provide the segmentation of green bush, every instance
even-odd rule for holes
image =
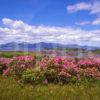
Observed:
[[[25,83],[38,84],[43,83],[45,79],[44,73],[40,71],[29,69],[25,70],[22,74],[22,82]]]
[[[58,83],[59,79],[57,71],[54,69],[49,69],[45,71],[45,76],[49,83]]]

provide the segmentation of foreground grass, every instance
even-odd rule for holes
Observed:
[[[5,78],[0,76],[0,100],[100,100],[100,87],[97,85],[96,85],[89,87],[91,86],[86,87],[88,86],[78,85],[80,86],[72,85],[62,85],[64,86],[49,84],[51,85],[46,86],[42,85],[33,86],[29,85],[21,86],[23,85],[18,85],[18,83],[17,83],[11,78]]]

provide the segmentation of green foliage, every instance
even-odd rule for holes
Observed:
[[[42,56],[36,56],[36,60],[38,61],[39,59],[39,62],[42,58]]]
[[[40,84],[44,82],[45,78],[44,73],[40,71],[36,70],[28,69],[24,71],[22,75],[22,82],[27,83],[36,84]]]
[[[11,58],[15,55],[14,54],[9,52],[10,53],[6,52],[2,52],[0,55],[0,57]]]
[[[76,76],[72,76],[70,79],[71,84],[72,83],[76,83],[78,81]]]
[[[54,69],[49,69],[45,71],[45,76],[49,83],[57,83],[59,80],[57,71]]]
[[[99,84],[100,80],[93,78],[92,78],[81,76],[80,81],[77,83],[82,84],[85,86],[92,86],[94,84],[98,84],[99,86],[100,82]]]

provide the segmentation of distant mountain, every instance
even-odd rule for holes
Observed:
[[[91,50],[100,49],[99,47],[87,46],[81,46],[74,44],[65,45],[56,43],[46,43],[42,42],[38,43],[31,44],[33,43],[22,43],[10,42],[12,43],[2,44],[0,46],[0,50],[3,51],[24,51],[22,50],[27,51],[25,50],[32,51],[36,51],[44,49],[49,49],[64,48],[68,48],[72,49],[76,48],[81,49]]]

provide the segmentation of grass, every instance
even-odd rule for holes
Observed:
[[[90,87],[88,86],[89,87],[82,85],[77,86],[75,85],[66,85],[60,86],[62,85],[57,85],[51,84],[47,86],[43,85],[31,86],[33,85],[20,85],[17,83],[11,78],[7,78],[0,76],[0,100],[100,100],[100,88],[96,83],[95,85]]]
[[[18,51],[3,51],[1,52],[0,50],[0,57],[11,58],[17,56],[27,55],[36,56],[40,56],[42,54],[38,52],[33,51],[35,52],[30,52]]]

